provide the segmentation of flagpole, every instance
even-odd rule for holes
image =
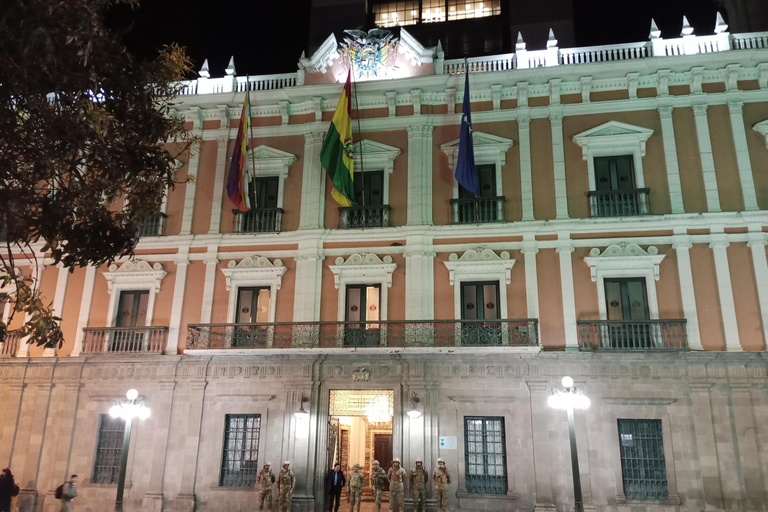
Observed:
[[[250,82],[249,75],[247,75],[246,87],[246,91],[248,106],[248,120],[250,135],[250,140],[252,143],[253,139],[252,110],[252,105],[250,99]],[[255,156],[253,151],[251,149],[252,170],[251,172],[255,171]],[[253,196],[254,200],[253,210],[257,209],[258,205],[256,203],[258,199],[256,194],[254,192]],[[252,182],[251,178],[252,177],[248,176],[248,180]],[[246,151],[248,151],[248,144],[246,144]]]
[[[364,162],[362,151],[362,136],[360,118],[360,113],[358,101],[358,95],[356,85],[356,81],[354,78],[354,66],[352,57],[350,57],[350,70],[352,77],[352,83],[354,88],[355,106],[358,128],[358,133],[360,149],[360,161],[362,185],[362,201],[361,199],[362,206],[365,206],[365,185]],[[353,148],[354,150],[354,143]],[[354,177],[353,182],[354,184]]]

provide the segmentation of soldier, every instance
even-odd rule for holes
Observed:
[[[404,469],[400,467],[400,458],[393,458],[393,467],[389,469],[387,476],[390,482],[390,497],[389,510],[392,512],[403,512],[404,501],[404,481],[406,478],[406,473]]]
[[[443,458],[438,458],[438,466],[433,473],[433,479],[435,483],[436,495],[436,500],[438,508],[438,511],[449,512],[449,500],[448,487],[451,482],[451,477],[446,468],[445,462]]]
[[[426,483],[428,480],[428,475],[426,471],[423,467],[423,460],[419,457],[416,461],[416,467],[411,471],[410,480],[411,490],[413,501],[413,512],[425,512],[426,506]]]
[[[355,512],[355,505],[357,505],[357,512],[360,512],[360,508],[362,499],[362,495],[364,484],[364,476],[360,471],[360,464],[355,463],[353,467],[353,472],[349,475],[348,484],[348,490],[350,502],[350,512]]]
[[[277,481],[279,500],[279,512],[290,512],[291,508],[292,493],[295,486],[295,479],[293,471],[289,469],[290,463],[289,461],[283,461],[283,467],[278,476]]]
[[[371,484],[376,503],[376,508],[377,512],[380,512],[382,495],[386,484],[386,480],[387,476],[384,470],[381,468],[378,460],[373,460],[373,468],[371,474]]]
[[[262,469],[258,474],[256,481],[256,485],[258,492],[259,511],[263,510],[264,501],[266,500],[268,512],[272,512],[273,508],[272,499],[272,486],[275,481],[275,474],[270,470],[271,462],[265,462]]]

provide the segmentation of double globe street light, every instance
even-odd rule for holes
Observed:
[[[561,382],[563,389],[552,389],[552,393],[548,399],[548,405],[553,408],[567,411],[571,454],[575,508],[575,512],[584,512],[578,459],[573,410],[576,409],[587,409],[590,405],[590,399],[580,390],[575,387],[573,379],[568,376],[564,376]]]
[[[126,394],[127,401],[117,400],[115,405],[110,408],[109,413],[112,418],[122,418],[125,422],[123,445],[115,509],[116,512],[123,512],[123,500],[126,470],[128,457],[132,423],[133,419],[137,417],[141,420],[147,419],[150,415],[150,409],[143,400],[138,401],[138,391],[134,389],[130,389]]]

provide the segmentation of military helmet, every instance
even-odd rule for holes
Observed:
[[[445,460],[441,457],[437,459],[438,464],[439,463],[441,462],[445,463]]]
[[[418,463],[420,462],[423,463],[423,459],[421,458],[417,458],[415,462]]]
[[[284,460],[282,465],[284,466],[287,465],[290,465],[290,462],[286,460],[285,462]]]
[[[394,458],[392,462],[394,463],[397,462],[399,464],[401,462],[399,458]]]
[[[359,468],[362,466],[359,463],[355,463],[353,466],[353,468]]]
[[[271,466],[271,463],[267,461],[265,463],[264,461],[264,466]]]
[[[374,465],[380,465],[379,461],[377,460],[375,460],[371,463]]]

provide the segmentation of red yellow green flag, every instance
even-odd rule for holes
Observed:
[[[320,155],[321,163],[334,185],[331,196],[342,206],[349,206],[354,204],[353,160],[352,127],[351,118],[351,71],[349,73],[330,127],[324,140]]]

